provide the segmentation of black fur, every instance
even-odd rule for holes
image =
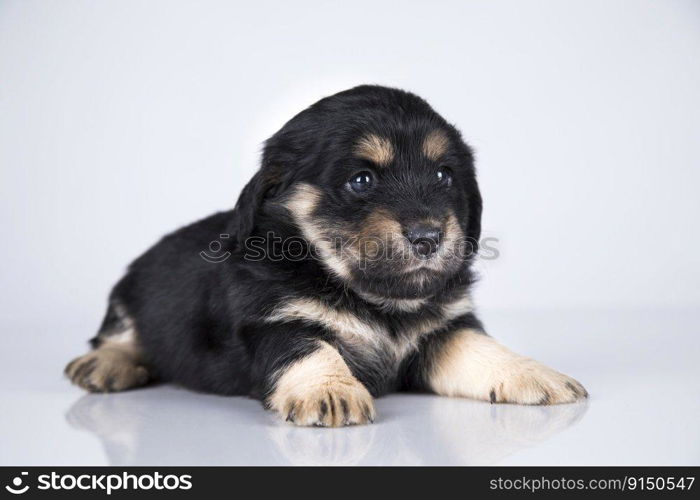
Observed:
[[[213,393],[252,395],[263,400],[273,390],[279,370],[316,349],[313,339],[323,339],[337,347],[355,376],[376,396],[395,390],[423,390],[434,354],[456,326],[481,327],[471,312],[448,320],[441,317],[440,306],[466,293],[473,280],[470,268],[480,235],[481,199],[475,176],[472,153],[457,131],[420,98],[408,92],[376,86],[360,86],[324,99],[294,117],[266,142],[261,168],[244,188],[234,210],[216,214],[166,236],[133,263],[111,292],[109,312],[93,346],[117,330],[126,313],[134,324],[147,363],[155,379]],[[309,251],[300,228],[285,205],[301,182],[315,187],[322,195],[312,217],[317,224],[360,233],[369,215],[388,212],[404,227],[427,218],[443,220],[452,212],[472,249],[446,264],[443,271],[425,272],[425,280],[402,278],[399,262],[372,262],[364,269],[353,269],[351,278],[340,278],[330,271],[318,253],[295,259],[258,258],[261,247],[290,257],[289,237]],[[291,297],[312,297],[384,328],[389,342],[400,342],[405,331],[433,320],[437,326],[419,337],[416,349],[408,351],[397,363],[388,352],[373,352],[371,356],[321,325],[299,320],[271,322],[265,318]],[[391,165],[381,168],[354,154],[356,142],[367,133],[390,139],[395,154]],[[435,129],[443,132],[449,145],[439,161],[429,160],[420,147],[426,136]],[[346,186],[349,178],[358,171],[373,170],[378,181],[371,192],[359,196]],[[367,294],[389,299],[421,299],[425,302],[415,311],[396,310],[365,298]],[[215,239],[221,241],[220,255],[230,255],[221,262],[213,263],[201,257]],[[435,182],[436,169],[447,166],[452,173],[452,185],[446,186]],[[114,311],[116,303],[125,313]]]

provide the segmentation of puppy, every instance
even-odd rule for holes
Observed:
[[[536,405],[570,403],[588,396],[578,381],[507,349],[485,333],[470,301],[471,266],[478,249],[482,202],[475,175],[473,155],[458,131],[413,93],[377,86],[361,86],[325,98],[295,116],[265,143],[261,168],[244,188],[234,209],[211,216],[168,235],[132,263],[111,293],[106,315],[89,353],[70,362],[64,371],[74,383],[93,393],[129,390],[156,381],[171,382],[196,390],[228,395],[250,395],[262,400],[265,406],[296,425],[332,427],[372,422],[376,415],[372,399],[392,391],[427,391],[446,396],[475,398],[483,401]],[[215,241],[221,258],[207,258],[206,250]]]

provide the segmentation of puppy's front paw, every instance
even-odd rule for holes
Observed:
[[[572,378],[530,359],[521,359],[511,362],[500,379],[493,386],[490,391],[489,398],[492,403],[510,403],[536,405],[546,405],[566,403],[570,403],[587,398],[589,394],[579,382]]]
[[[375,413],[372,397],[364,386],[355,379],[342,379],[302,387],[281,397],[277,395],[280,400],[275,409],[287,420],[297,425],[304,426],[337,427],[342,426],[364,424],[373,422]]]
[[[337,350],[325,342],[319,341],[317,350],[286,367],[278,375],[274,388],[266,399],[267,407],[277,412],[285,419],[297,425],[306,426],[334,427],[368,423],[374,420],[374,407],[372,397],[364,385],[354,377]]]

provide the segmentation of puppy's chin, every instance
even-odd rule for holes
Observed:
[[[449,277],[442,273],[425,269],[420,269],[409,273],[380,275],[369,271],[353,273],[353,277],[348,284],[350,288],[357,292],[360,296],[365,297],[393,299],[416,299],[429,298],[435,295],[443,289]]]

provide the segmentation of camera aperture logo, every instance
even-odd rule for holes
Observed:
[[[6,485],[5,488],[7,491],[13,494],[18,495],[22,494],[28,491],[29,485],[23,485],[24,481],[23,482],[24,476],[28,476],[28,472],[21,472],[20,476],[17,476],[13,478],[10,485]]]
[[[232,252],[226,251],[222,251],[223,244],[218,240],[212,240],[209,245],[208,250],[202,250],[199,254],[201,258],[208,262],[213,263],[220,263],[226,261],[230,256]],[[220,234],[220,240],[226,240],[230,238],[230,234]]]
[[[109,495],[114,491],[121,490],[135,491],[140,490],[190,490],[192,486],[192,476],[187,474],[180,475],[172,474],[162,474],[158,472],[138,474],[131,474],[127,472],[108,474],[60,474],[52,471],[51,473],[37,476],[37,484],[35,489],[47,491],[68,490],[101,491]],[[21,472],[20,476],[15,476],[5,488],[11,494],[20,495],[26,493],[30,488],[27,478],[29,472]]]

